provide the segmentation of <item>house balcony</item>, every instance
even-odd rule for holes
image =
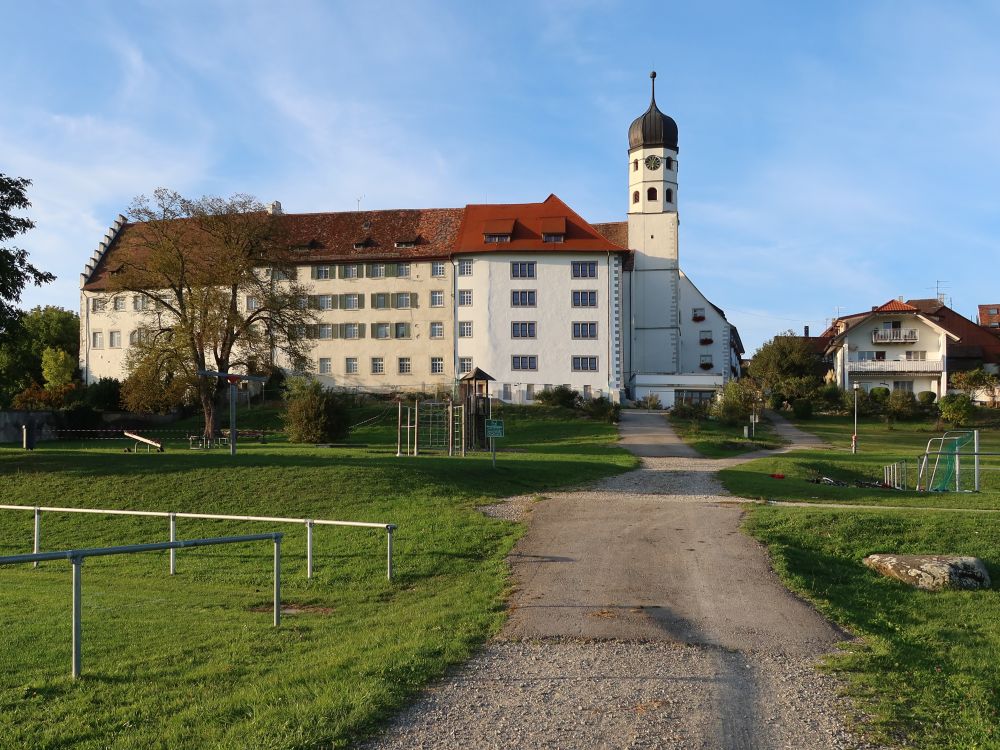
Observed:
[[[943,365],[942,361],[875,360],[868,360],[864,361],[851,361],[847,363],[847,373],[942,373]]]
[[[919,338],[919,333],[917,329],[881,329],[873,331],[872,340],[873,344],[896,343],[917,343]]]

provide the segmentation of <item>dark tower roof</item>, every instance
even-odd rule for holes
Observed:
[[[650,73],[652,84],[652,93],[650,106],[645,113],[633,121],[629,129],[629,147],[630,151],[638,148],[656,146],[664,146],[678,151],[678,132],[676,123],[672,118],[664,114],[657,108],[655,100],[655,79],[656,75],[655,71]]]

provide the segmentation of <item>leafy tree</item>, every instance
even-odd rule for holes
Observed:
[[[900,390],[893,390],[886,402],[885,409],[886,420],[890,423],[894,420],[904,420],[912,418],[916,414],[917,408],[917,404],[915,396],[912,392]]]
[[[765,342],[754,354],[751,360],[748,372],[759,382],[762,389],[768,393],[780,392],[789,400],[810,397],[822,383],[820,372],[824,367],[821,360],[803,338],[788,330]]]
[[[727,381],[718,398],[713,402],[710,408],[711,415],[724,424],[735,425],[748,422],[754,406],[760,402],[759,394],[755,388],[751,378]]]
[[[959,427],[968,424],[974,415],[975,411],[972,401],[968,395],[963,394],[948,394],[941,398],[939,404],[941,418],[946,421],[951,422],[954,426]]]
[[[121,408],[121,395],[122,383],[115,378],[103,377],[87,386],[84,396],[85,403],[92,408],[104,411],[113,411]]]
[[[71,383],[77,367],[77,360],[63,350],[47,346],[42,353],[42,369],[46,390],[53,390]]]
[[[283,419],[289,441],[295,443],[313,443],[328,442],[346,437],[349,431],[348,412],[345,402],[331,391],[327,390],[317,381],[309,378],[295,377],[287,380],[287,404]]]
[[[972,370],[953,373],[950,378],[950,384],[953,389],[960,391],[969,397],[970,401],[974,401],[980,395],[987,395],[992,403],[995,399],[996,390],[1000,383],[996,375],[987,372],[981,367]]]
[[[25,286],[29,282],[39,286],[55,279],[54,275],[39,270],[29,263],[27,251],[17,247],[0,245],[0,333],[5,333],[20,318],[20,312],[16,307]],[[26,210],[31,205],[25,192],[32,182],[28,179],[9,177],[0,172],[0,244],[28,231],[35,226],[29,218],[13,215],[13,211]]]
[[[79,358],[80,338],[80,316],[75,312],[54,306],[37,306],[23,315],[21,322],[30,342],[30,352],[40,360],[44,349],[50,347],[62,350],[70,355],[76,362]]]
[[[305,335],[313,316],[303,303],[306,288],[294,281],[295,268],[289,243],[282,238],[280,221],[252,196],[238,194],[229,198],[205,197],[195,201],[163,188],[156,190],[152,201],[140,195],[128,210],[134,226],[129,227],[125,240],[130,251],[123,252],[109,277],[108,290],[111,294],[127,291],[143,295],[152,303],[126,361],[129,375],[122,394],[131,409],[139,403],[158,403],[162,410],[167,393],[154,393],[158,383],[179,401],[186,388],[194,388],[203,411],[205,436],[214,435],[218,427],[217,406],[224,398],[229,386],[219,378],[198,376],[198,370],[225,371],[249,369],[259,362],[265,372],[275,368],[274,351],[279,352],[293,370],[305,371],[309,346]],[[244,300],[254,298],[256,306],[248,310]]]
[[[9,326],[0,338],[0,408],[7,407],[13,396],[27,388],[33,382],[43,382],[42,355],[45,348],[50,347],[68,352],[76,362],[79,352],[79,318],[76,313],[52,306],[34,308],[23,314]]]

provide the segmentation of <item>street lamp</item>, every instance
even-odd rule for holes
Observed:
[[[859,384],[855,383],[853,386],[854,396],[854,429],[852,437],[852,454],[857,454],[858,426],[858,400]]]

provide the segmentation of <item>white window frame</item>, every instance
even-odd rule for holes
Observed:
[[[109,348],[114,349],[120,349],[122,346],[122,340],[121,331],[117,330],[112,330],[114,331],[109,331]]]
[[[333,338],[333,325],[328,323],[317,324],[317,338],[325,340]]]
[[[473,335],[473,325],[472,321],[459,321],[458,326],[458,338],[471,338]]]
[[[102,331],[93,331],[91,337],[91,349],[104,349],[104,339]]]
[[[373,338],[380,340],[387,340],[391,338],[391,324],[387,322],[378,322],[373,325],[374,331]]]
[[[384,362],[384,357],[378,356],[380,357],[372,357],[370,362],[371,370],[371,374],[376,375],[381,375],[385,373]]]
[[[458,276],[471,276],[473,273],[473,259],[462,259],[458,261]]]
[[[345,357],[345,374],[358,374],[358,357]]]
[[[317,265],[315,268],[315,280],[330,280],[332,272],[331,266],[327,265]]]
[[[471,357],[459,357],[458,361],[459,369],[459,374],[466,374],[473,371],[474,367],[473,358]]]
[[[458,291],[458,306],[463,307],[472,306],[473,302],[473,291],[470,289],[463,289]]]
[[[444,374],[444,357],[430,357],[430,370],[431,374]]]
[[[397,372],[401,375],[412,374],[412,369],[411,358],[408,356],[402,356],[397,358]]]
[[[411,262],[398,262],[397,265],[397,271],[396,276],[399,278],[409,278],[411,275]]]
[[[431,266],[431,277],[445,277],[445,263],[442,261],[432,261]]]
[[[432,290],[430,293],[430,307],[444,307],[444,290]]]
[[[324,358],[318,358],[318,370],[319,374],[327,375],[332,373],[332,363],[331,358],[326,357]]]
[[[429,337],[432,339],[440,339],[444,338],[443,322],[437,321],[430,322]]]

